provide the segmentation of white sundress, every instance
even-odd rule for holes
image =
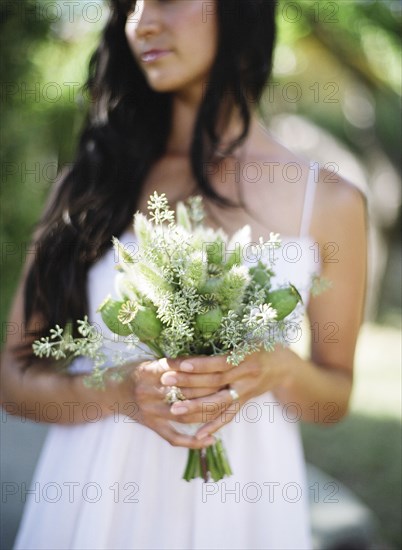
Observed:
[[[312,549],[304,457],[299,431],[297,411],[293,405],[282,406],[269,391],[250,400],[244,405],[233,421],[223,427],[220,431],[234,475],[215,483],[205,483],[200,479],[187,482],[182,479],[188,452],[186,448],[174,447],[150,429],[118,413],[97,421],[97,405],[87,403],[87,416],[94,421],[78,425],[51,425],[32,480],[33,493],[29,494],[15,544],[15,550],[85,550],[120,550],[127,549],[150,550],[185,550]],[[304,203],[300,236],[283,238],[282,251],[275,266],[277,284],[290,280],[300,290],[306,305],[308,300],[308,287],[312,274],[320,272],[320,265],[315,261],[313,241],[308,233],[316,184],[311,165]],[[109,292],[113,295],[114,253],[112,247],[90,270],[88,280],[89,306],[89,321],[103,324],[96,309]],[[128,231],[120,236],[122,244],[129,244],[134,236]]]

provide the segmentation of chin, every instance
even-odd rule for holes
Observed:
[[[151,89],[157,92],[175,92],[179,90],[183,87],[184,83],[176,80],[170,79],[157,79],[147,78],[147,82]]]
[[[173,85],[166,82],[160,82],[148,81],[148,84],[151,89],[156,92],[175,92],[177,89],[177,87]]]
[[[150,72],[149,74],[145,73],[145,74],[149,87],[156,92],[179,92],[182,90],[193,88],[196,83],[199,84],[201,80],[198,75],[193,76],[192,74],[167,74],[163,75],[159,73],[154,75]]]

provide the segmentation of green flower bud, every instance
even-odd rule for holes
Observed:
[[[204,249],[206,252],[208,263],[219,265],[223,264],[225,243],[219,235],[214,242],[208,242],[204,243]]]
[[[296,288],[292,285],[288,286],[290,287],[275,290],[267,294],[266,299],[267,303],[271,304],[271,307],[277,311],[277,320],[282,320],[294,310],[298,302],[302,302],[302,298]]]
[[[127,336],[133,333],[129,325],[121,323],[118,318],[119,313],[120,309],[124,302],[122,301],[116,301],[112,299],[110,294],[100,305],[96,311],[101,313],[102,319],[105,324],[112,332],[121,336]]]
[[[211,309],[203,314],[198,314],[196,317],[196,326],[205,337],[211,336],[214,332],[220,328],[221,323],[223,315],[221,308],[218,306]]]
[[[130,325],[131,325],[136,336],[143,342],[152,341],[158,338],[162,330],[162,324],[159,318],[158,318],[154,309],[142,306],[138,306],[138,311]]]
[[[222,278],[218,277],[209,277],[203,286],[201,287],[200,292],[202,294],[211,294],[219,292],[219,288],[220,289],[223,282]]]
[[[263,288],[270,288],[270,280],[273,273],[270,269],[266,267],[263,263],[259,261],[256,267],[252,267],[249,271],[253,281],[254,282],[259,285]]]

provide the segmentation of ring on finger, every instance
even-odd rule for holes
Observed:
[[[238,393],[233,387],[229,386],[228,389],[229,392],[233,402],[234,402],[240,399],[238,398],[240,397]]]
[[[172,404],[178,401],[182,401],[186,400],[186,398],[182,392],[181,389],[175,386],[171,386],[165,396],[164,401],[165,402],[169,404]]]

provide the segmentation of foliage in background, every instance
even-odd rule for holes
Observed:
[[[400,125],[396,118],[400,108],[401,86],[400,55],[401,4],[395,1],[354,1],[344,0],[335,2],[303,0],[298,2],[289,2],[282,0],[278,7],[279,41],[275,65],[275,81],[280,83],[282,88],[287,82],[298,82],[301,86],[301,97],[294,104],[280,93],[270,105],[277,112],[296,110],[330,131],[363,158],[368,154],[373,143],[378,141],[396,167],[400,167]],[[296,90],[289,88],[290,99],[296,96]]]
[[[366,312],[369,320],[375,319],[400,327],[401,294],[399,289],[401,254],[399,242],[401,228],[401,130],[400,115],[401,95],[400,44],[401,2],[362,0],[319,1],[305,0],[297,2],[281,0],[278,7],[279,38],[274,65],[274,76],[262,102],[262,113],[268,123],[272,120],[273,129],[284,143],[295,151],[339,169],[342,175],[363,189],[367,187],[369,191],[370,241],[369,289]]]
[[[84,21],[77,10],[73,18],[67,9],[60,11],[54,9],[55,2],[21,0],[17,2],[0,2],[1,65],[1,189],[2,207],[0,225],[3,270],[0,315],[2,323],[2,344],[8,327],[4,324],[19,274],[29,250],[29,243],[34,223],[38,220],[45,199],[59,168],[72,160],[77,136],[85,111],[85,100],[79,92],[85,80],[87,64],[95,45],[100,22],[93,23],[94,14],[84,13],[88,21]]]

